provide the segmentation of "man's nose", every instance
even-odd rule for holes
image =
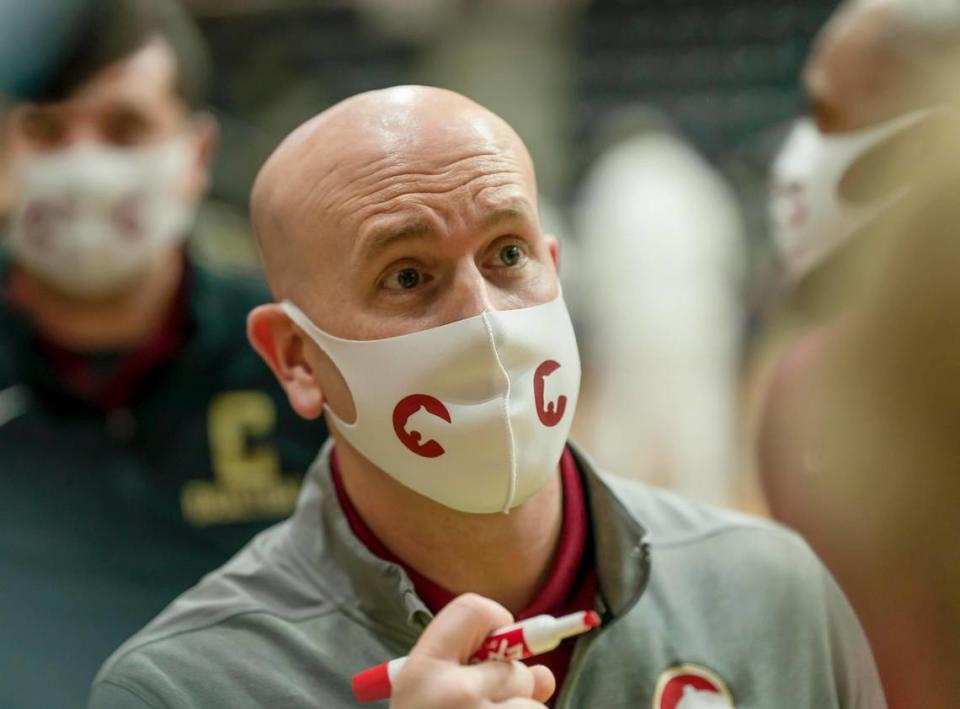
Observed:
[[[102,141],[98,132],[94,126],[84,122],[70,127],[64,136],[63,147],[69,149],[81,147],[98,147],[102,145]]]
[[[448,299],[449,311],[447,315],[447,321],[452,322],[477,316],[481,313],[503,309],[499,291],[495,286],[487,281],[476,265],[471,264],[459,270],[452,284],[450,295]]]

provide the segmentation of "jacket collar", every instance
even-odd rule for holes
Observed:
[[[584,481],[590,513],[600,594],[605,612],[610,620],[622,617],[633,607],[645,590],[650,578],[651,566],[649,546],[645,540],[647,531],[641,522],[628,509],[625,503],[608,483],[589,456],[576,443],[568,442]]]

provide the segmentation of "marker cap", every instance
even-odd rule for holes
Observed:
[[[352,680],[352,687],[354,695],[360,703],[369,703],[389,698],[391,693],[392,686],[389,674],[389,661],[363,671],[355,675]]]

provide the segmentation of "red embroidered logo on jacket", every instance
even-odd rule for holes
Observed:
[[[736,709],[731,693],[721,678],[713,672],[699,665],[685,663],[669,668],[662,673],[658,679],[652,705],[654,709]]]

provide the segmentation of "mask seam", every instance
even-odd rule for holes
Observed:
[[[516,495],[517,475],[516,446],[515,437],[509,412],[509,405],[511,393],[511,382],[509,374],[503,364],[496,346],[495,337],[490,323],[488,313],[482,313],[482,319],[487,333],[497,366],[506,380],[506,390],[503,407],[504,415],[509,441],[510,472],[507,497],[502,510],[504,514],[508,513],[512,502]]]

